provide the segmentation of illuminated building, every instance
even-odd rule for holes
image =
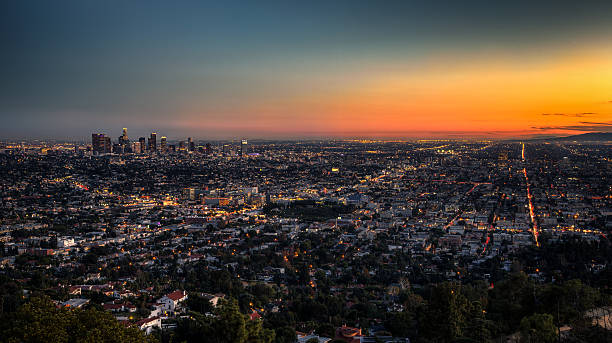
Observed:
[[[100,133],[93,133],[92,136],[92,149],[94,154],[99,154],[110,153],[111,151],[111,142],[110,137],[107,137],[106,134]]]
[[[156,152],[157,150],[157,134],[156,132],[152,132],[149,139],[149,151],[152,152]]]
[[[188,137],[188,147],[187,145],[188,151],[189,151],[193,152],[195,149],[195,145],[191,137]]]
[[[119,138],[119,144],[124,145],[128,143],[129,143],[128,133],[127,132],[127,128],[123,128],[122,134]]]
[[[160,148],[161,152],[164,153],[167,151],[167,137],[163,136],[161,137]]]
[[[139,140],[140,147],[140,151],[141,153],[145,152],[147,148],[145,143],[146,141],[145,137],[140,137]]]
[[[245,139],[244,138],[241,142],[240,151],[240,155],[242,156],[246,156],[248,153],[248,141]]]
[[[140,142],[133,142],[131,145],[131,149],[133,153],[142,153],[142,146]]]

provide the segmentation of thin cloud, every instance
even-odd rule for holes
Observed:
[[[581,121],[580,124],[591,125],[612,125],[612,123],[604,122],[595,122]]]
[[[574,117],[582,117],[597,114],[594,112],[583,112],[581,113],[543,113],[540,115],[545,116],[555,116]]]
[[[580,124],[578,125],[551,126],[533,127],[531,128],[543,131],[559,130],[582,131],[591,131],[608,132],[612,132],[612,122],[580,122]]]

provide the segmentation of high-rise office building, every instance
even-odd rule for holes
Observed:
[[[139,140],[140,148],[140,152],[143,153],[147,150],[146,142],[146,138],[144,137],[140,137]]]
[[[152,152],[156,152],[157,150],[157,134],[156,132],[152,132],[149,139],[149,151]]]
[[[128,133],[127,132],[127,128],[123,128],[122,136],[119,137],[119,144],[125,144],[129,143]]]
[[[240,155],[242,156],[246,156],[248,153],[248,141],[245,139],[244,138],[241,142],[240,151]]]
[[[118,141],[118,145],[121,146],[115,149],[114,147],[113,150],[115,152],[119,152],[123,153],[130,152],[132,151],[131,147],[129,144],[129,140],[127,132],[127,128],[123,128],[123,131],[121,136],[119,136]]]
[[[131,147],[131,151],[134,153],[142,153],[142,147],[140,142],[132,142]]]
[[[109,153],[111,152],[111,142],[110,137],[107,137],[106,134],[100,133],[93,133],[92,136],[92,150],[94,154],[98,154]]]
[[[160,150],[162,153],[166,153],[167,151],[167,137],[163,136],[161,138],[160,146]]]
[[[193,152],[195,149],[195,145],[191,137],[188,137],[188,147],[187,145],[188,151],[189,151]]]
[[[212,153],[212,148],[210,143],[206,143],[206,153],[207,155],[211,155]]]
[[[94,133],[92,133],[92,150],[94,154],[98,154],[103,148],[103,140],[104,134]]]
[[[107,153],[111,153],[111,139],[110,137],[105,135],[104,138],[104,152]]]
[[[116,154],[124,154],[126,149],[126,146],[122,144],[118,143],[116,143],[112,145],[112,152]]]

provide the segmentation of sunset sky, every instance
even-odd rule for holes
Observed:
[[[204,139],[264,138],[441,137],[521,137],[535,135],[567,135],[592,131],[612,132],[612,1],[499,2],[493,1],[418,1],[215,1],[6,1],[0,3],[0,117],[0,138],[83,138],[98,130],[117,137],[125,126],[133,137],[155,131],[172,138],[191,136]]]

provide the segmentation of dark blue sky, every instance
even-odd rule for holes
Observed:
[[[310,115],[296,100],[306,94],[316,94],[318,99],[339,94],[356,82],[362,82],[361,74],[417,69],[433,56],[457,54],[463,58],[495,51],[518,59],[526,56],[534,60],[569,49],[581,49],[584,41],[603,41],[612,36],[612,2],[510,2],[320,1],[215,1],[22,1],[3,1],[0,5],[0,74],[0,115],[2,119],[0,137],[41,137],[74,138],[87,137],[91,131],[102,130],[117,136],[122,126],[139,135],[155,130],[171,136],[224,137],[279,135],[280,128],[266,131],[267,124],[257,125],[257,116],[262,115],[262,123],[270,123],[278,116],[289,132],[300,134],[301,119]],[[308,124],[319,129],[326,126],[324,116],[320,125]],[[268,106],[274,106],[274,114],[269,114]]]

